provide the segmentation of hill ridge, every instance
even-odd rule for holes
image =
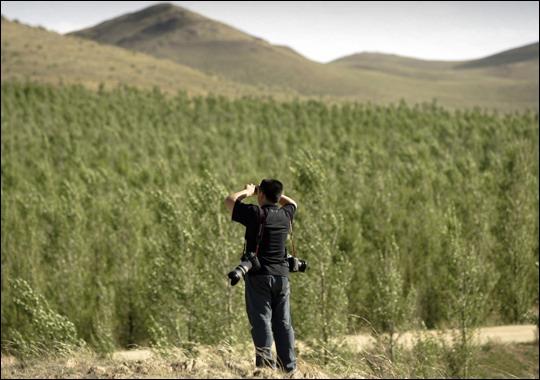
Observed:
[[[170,17],[169,11],[178,12],[177,6],[169,5],[154,6],[155,14],[166,14],[162,18],[148,20],[142,25],[137,25],[136,31],[144,30],[153,37],[144,40],[138,48],[129,45],[140,43],[135,39],[129,39],[131,32],[113,38],[125,38],[130,43],[117,44],[97,41],[92,38],[81,39],[74,33],[63,35],[47,31],[43,28],[31,26],[15,28],[18,24],[2,21],[2,81],[17,77],[49,82],[58,82],[60,78],[68,82],[81,83],[95,88],[100,81],[116,83],[122,82],[144,87],[158,86],[169,92],[181,89],[198,94],[211,92],[224,95],[269,95],[281,98],[299,97],[335,101],[354,101],[384,104],[399,102],[402,98],[410,103],[430,102],[435,98],[440,104],[451,108],[475,106],[511,110],[529,108],[538,110],[538,61],[528,61],[494,67],[457,70],[443,62],[432,68],[430,61],[424,66],[417,66],[414,60],[404,61],[395,55],[393,62],[379,60],[378,54],[370,63],[362,66],[314,63],[286,46],[272,45],[256,37],[242,40],[232,39],[221,41],[209,38],[200,42],[194,34],[195,40],[178,40],[174,31],[169,39],[160,37],[159,28],[153,29],[156,20],[165,24]],[[109,20],[99,24],[114,27],[114,22]],[[9,33],[4,33],[4,25],[11,25]],[[205,24],[209,28],[216,25],[212,20]]]
[[[332,60],[327,64],[337,64],[351,62],[355,60],[368,59],[382,59],[399,60],[403,62],[414,62],[420,64],[429,64],[450,66],[451,64],[455,68],[461,68],[474,67],[504,64],[509,64],[529,60],[538,59],[538,51],[539,41],[524,45],[514,48],[505,50],[476,59],[466,60],[439,60],[425,59],[391,53],[385,53],[374,51],[364,51],[351,54]],[[494,62],[490,62],[499,57],[503,57],[507,59]]]
[[[534,60],[539,60],[539,42],[537,41],[532,43],[509,49],[478,59],[467,61],[455,67],[458,69],[496,66]]]
[[[97,88],[99,83],[128,83],[136,87],[149,88],[157,85],[165,91],[177,92],[180,88],[194,94],[204,94],[211,92],[226,95],[256,94],[257,90],[249,86],[232,82],[225,79],[207,75],[199,70],[172,61],[160,59],[146,54],[111,45],[102,45],[94,41],[80,38],[72,35],[67,36],[39,27],[35,27],[3,18],[1,22],[2,30],[2,81],[9,80],[28,79],[52,83],[60,82],[85,84],[92,88]]]

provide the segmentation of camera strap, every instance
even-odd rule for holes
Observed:
[[[264,230],[264,226],[266,221],[266,214],[265,210],[260,207],[258,208],[259,226],[259,230],[256,242],[257,242],[256,247],[255,254],[257,257],[259,250],[260,244],[262,240]]]
[[[290,230],[291,243],[292,251],[292,256],[296,257],[295,246],[294,247],[293,230],[293,225],[292,220],[293,219],[289,218]]]

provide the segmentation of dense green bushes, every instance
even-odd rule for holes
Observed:
[[[292,274],[293,321],[299,337],[325,340],[336,334],[356,331],[366,319],[379,330],[401,329],[414,320],[422,320],[429,327],[457,325],[460,304],[475,313],[465,323],[522,322],[538,297],[538,123],[538,113],[498,115],[478,109],[450,112],[433,103],[411,106],[402,103],[385,107],[366,104],[331,105],[314,101],[281,103],[268,99],[189,98],[182,94],[170,99],[157,90],[146,92],[123,88],[95,93],[78,86],[56,88],[43,85],[2,83],[2,157],[1,162],[2,346],[21,338],[33,339],[37,336],[20,304],[21,294],[11,281],[24,281],[47,301],[50,315],[60,315],[76,327],[76,335],[104,352],[119,344],[183,344],[250,338],[244,309],[243,286],[228,287],[225,274],[237,263],[242,247],[243,227],[231,223],[222,202],[226,194],[265,177],[277,177],[285,183],[286,192],[300,203],[294,231],[298,254],[312,265],[307,274]],[[474,282],[465,281],[476,273],[482,273]]]

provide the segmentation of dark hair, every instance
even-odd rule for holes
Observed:
[[[283,185],[280,181],[273,179],[263,179],[260,184],[259,188],[268,200],[273,203],[277,203],[282,195],[283,189]]]

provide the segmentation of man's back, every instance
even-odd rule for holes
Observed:
[[[231,219],[246,226],[246,251],[255,253],[260,224],[264,225],[261,243],[259,248],[258,257],[261,264],[261,270],[255,272],[251,272],[252,275],[265,274],[284,276],[288,276],[289,271],[286,256],[286,241],[292,219],[293,219],[296,208],[293,204],[288,204],[280,208],[276,205],[264,205],[260,207],[256,205],[246,204],[236,200]]]

